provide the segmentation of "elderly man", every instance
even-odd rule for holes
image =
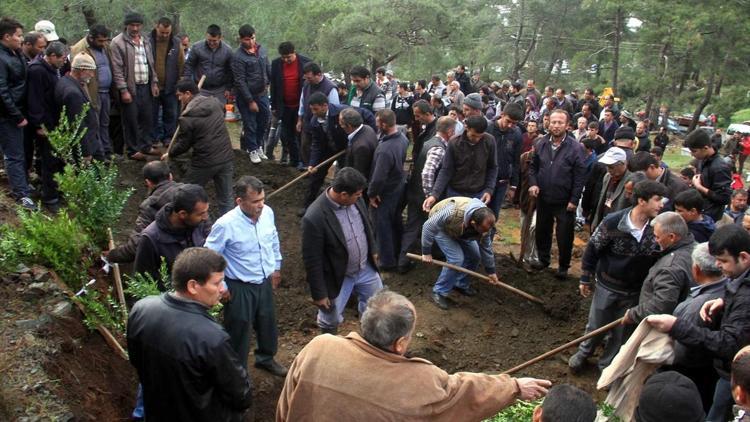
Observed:
[[[372,127],[365,125],[361,114],[353,108],[345,108],[339,114],[339,123],[344,132],[346,133],[349,141],[347,149],[346,157],[344,161],[346,167],[352,167],[359,171],[367,179],[371,173],[373,161],[373,157],[378,144],[378,138],[376,132]]]
[[[709,252],[708,242],[696,244],[691,255],[692,259],[691,274],[697,286],[691,288],[687,298],[675,308],[673,315],[678,318],[684,318],[691,321],[695,324],[702,324],[699,313],[702,306],[706,302],[723,296],[728,279],[724,277],[721,270],[716,264],[716,260]],[[702,398],[704,409],[710,409],[715,385],[719,375],[713,367],[710,353],[702,347],[689,346],[677,341],[674,347],[675,356],[672,368],[693,380],[698,388]]]
[[[363,175],[353,168],[345,167],[336,174],[331,186],[311,204],[302,220],[302,250],[307,278],[313,302],[318,308],[317,322],[323,333],[336,334],[338,326],[343,322],[344,309],[352,293],[357,294],[360,314],[364,312],[367,300],[384,286],[377,271],[375,235],[368,219],[367,207],[361,198],[367,182]]]
[[[608,214],[625,208],[631,205],[630,198],[626,196],[625,186],[628,182],[631,174],[627,167],[627,157],[625,151],[617,147],[612,147],[606,151],[606,153],[597,161],[607,167],[607,174],[604,175],[599,196],[592,220],[591,226],[593,231],[603,219]]]
[[[126,144],[128,157],[134,160],[146,161],[146,154],[156,154],[159,152],[152,148],[151,132],[153,123],[152,109],[154,97],[158,97],[159,93],[158,80],[155,67],[153,49],[148,37],[144,37],[141,33],[144,21],[143,16],[135,12],[128,12],[125,16],[124,21],[125,31],[113,38],[111,44],[112,72],[114,84],[120,95],[119,101],[121,105],[123,131]]]
[[[651,315],[646,320],[659,331],[669,333],[672,338],[687,346],[702,347],[711,353],[714,359],[714,366],[720,377],[716,385],[713,404],[706,420],[726,420],[732,405],[732,399],[730,383],[730,365],[735,354],[741,347],[750,344],[750,313],[746,312],[750,304],[750,280],[747,276],[750,272],[750,234],[738,225],[730,224],[716,230],[709,240],[709,250],[724,274],[730,278],[722,297],[706,302],[700,310],[701,323],[697,324],[687,318],[680,318],[670,315]]]
[[[692,234],[688,230],[687,225],[680,215],[674,212],[661,213],[650,222],[653,227],[654,237],[661,250],[661,257],[650,269],[641,289],[638,305],[627,310],[624,316],[623,324],[638,324],[648,315],[664,313],[671,313],[688,295],[690,288],[694,286],[691,270],[692,266],[691,254],[695,244]]]
[[[213,319],[208,312],[227,291],[223,280],[226,261],[216,252],[203,248],[188,248],[178,256],[173,267],[172,282],[175,292],[145,298],[136,303],[130,314],[127,329],[127,340],[130,362],[136,369],[143,388],[145,410],[149,420],[212,421],[227,421],[239,419],[252,402],[252,390],[248,375],[239,358],[230,345],[229,336]]]
[[[226,279],[231,299],[224,307],[224,327],[230,336],[230,343],[239,356],[243,367],[247,366],[252,329],[257,333],[257,344],[255,352],[255,366],[283,378],[288,370],[273,359],[277,351],[278,330],[276,322],[273,292],[281,283],[281,250],[273,209],[264,205],[265,197],[263,182],[252,176],[243,176],[234,185],[236,207],[219,218],[212,228],[205,246],[218,252],[227,260]]]
[[[596,229],[588,243],[582,261],[582,273],[579,289],[583,297],[588,297],[594,292],[586,329],[587,334],[623,316],[626,310],[637,305],[643,281],[646,277],[650,267],[657,261],[658,247],[650,221],[657,216],[662,207],[662,198],[666,190],[660,183],[646,180],[636,184],[633,194],[635,202],[634,206],[608,215]],[[587,358],[591,356],[603,337],[601,335],[580,343],[578,350],[569,360],[569,366],[574,373],[578,372],[584,367]],[[598,364],[600,369],[607,367],[626,339],[623,327],[618,327],[613,330]]]
[[[315,337],[296,357],[277,404],[276,421],[349,420],[427,420],[431,421],[482,420],[496,414],[517,400],[532,400],[542,397],[551,385],[550,381],[528,378],[513,379],[507,375],[491,375],[464,372],[450,375],[424,359],[405,357],[416,327],[416,308],[405,296],[385,290],[370,298],[361,319],[361,335],[353,332],[345,337],[326,335]]]
[[[431,209],[429,217],[423,226],[422,239],[422,261],[432,262],[432,247],[435,242],[445,255],[447,262],[473,271],[478,268],[480,257],[492,283],[498,283],[496,272],[491,238],[488,234],[495,223],[494,212],[479,199],[464,197],[451,197],[440,202]],[[466,296],[475,296],[478,292],[471,286],[467,274],[444,267],[435,283],[431,297],[434,303],[445,311],[449,308],[447,296],[453,289]]]

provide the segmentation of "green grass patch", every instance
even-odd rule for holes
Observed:
[[[731,123],[743,123],[741,122],[750,120],[750,108],[745,108],[747,109],[743,109],[739,110],[732,114],[731,119]]]
[[[683,168],[688,166],[693,159],[692,155],[685,155],[681,152],[681,148],[669,148],[663,157],[663,161],[674,171],[678,171]]]
[[[520,219],[514,214],[511,215],[506,209],[500,212],[500,218],[496,226],[499,238],[498,242],[503,245],[509,246],[510,245],[520,245],[521,230]]]

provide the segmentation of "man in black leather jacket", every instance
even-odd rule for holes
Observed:
[[[187,248],[178,256],[173,267],[172,282],[175,292],[145,298],[135,304],[128,320],[127,339],[130,361],[136,369],[143,388],[145,414],[149,420],[214,421],[241,420],[242,415],[252,402],[251,384],[247,373],[229,342],[229,334],[207,313],[227,292],[223,279],[226,262],[222,256],[208,248]]]

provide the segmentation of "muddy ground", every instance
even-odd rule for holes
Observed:
[[[410,355],[426,358],[450,372],[461,371],[501,372],[581,335],[585,324],[588,302],[579,298],[575,278],[560,282],[548,272],[530,274],[516,266],[507,256],[507,252],[518,254],[518,246],[508,242],[496,242],[498,274],[503,281],[544,299],[546,306],[537,305],[498,288],[475,281],[480,294],[472,298],[451,296],[454,307],[444,312],[429,302],[429,291],[440,269],[422,264],[406,275],[384,274],[384,282],[390,288],[413,300],[418,313],[417,330]],[[15,276],[0,281],[0,295],[8,299],[0,326],[0,371],[6,382],[0,382],[0,420],[31,418],[42,413],[35,402],[27,397],[41,377],[40,395],[48,398],[50,413],[76,420],[126,420],[132,408],[137,379],[130,365],[113,354],[98,333],[89,331],[80,324],[80,316],[75,309],[61,317],[54,315],[37,326],[17,325],[18,321],[37,318],[65,300],[60,295],[47,293],[31,298],[26,292],[35,279]],[[303,182],[268,201],[276,215],[283,257],[282,284],[275,294],[280,335],[278,360],[288,366],[301,348],[318,333],[315,321],[316,308],[310,303],[301,260],[299,219],[296,215],[307,184]],[[571,383],[593,392],[596,376],[593,368],[576,377],[568,372],[566,362],[569,351],[528,368],[517,375],[547,378],[556,383]],[[116,238],[122,240],[135,219],[138,204],[145,194],[140,171],[143,163],[124,161],[120,163],[122,186],[136,188],[115,228]],[[283,385],[282,380],[250,367],[255,391],[254,419],[258,421],[273,421],[277,398]],[[236,177],[247,174],[257,176],[267,184],[267,194],[300,174],[293,169],[271,162],[252,165],[246,155],[237,152]],[[351,307],[339,332],[344,334],[358,328],[356,312]],[[518,217],[517,210],[503,210],[499,225]],[[179,181],[184,163],[177,162],[172,164],[175,177]],[[16,372],[31,379],[17,381],[8,374]],[[578,257],[585,242],[578,240]],[[11,209],[0,205],[0,214]],[[209,184],[208,190],[213,200],[213,187]]]

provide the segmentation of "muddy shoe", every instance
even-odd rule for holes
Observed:
[[[559,280],[566,280],[568,276],[568,272],[567,268],[557,268],[559,269],[555,272],[554,277]]]
[[[466,287],[467,288],[454,287],[454,290],[462,295],[469,297],[472,297],[477,295],[478,291],[470,286]]]
[[[257,368],[264,370],[276,376],[281,377],[285,377],[288,371],[287,368],[280,364],[274,360],[269,360],[271,361],[259,363],[257,361],[254,366]]]
[[[447,299],[443,296],[437,293],[433,292],[431,295],[432,302],[433,301],[440,309],[444,310],[448,310],[449,309],[449,305]]]
[[[586,357],[579,351],[572,355],[568,362],[568,366],[573,374],[578,374],[582,370],[586,363]]]
[[[534,270],[539,271],[543,270],[548,267],[548,264],[545,264],[539,261],[533,261],[530,263],[530,267]]]

